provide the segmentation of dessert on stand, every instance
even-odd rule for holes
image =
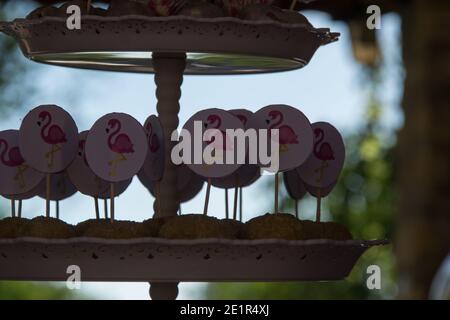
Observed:
[[[359,257],[371,246],[387,244],[386,240],[353,240],[350,231],[344,226],[320,220],[320,200],[332,190],[343,164],[345,152],[339,133],[332,125],[322,122],[311,124],[305,115],[295,107],[283,105],[267,106],[254,113],[240,110],[206,109],[195,114],[183,127],[189,131],[193,126],[190,121],[201,121],[205,127],[223,132],[222,138],[212,137],[203,143],[202,150],[213,147],[215,156],[229,152],[226,130],[252,128],[267,131],[270,138],[279,134],[280,165],[275,174],[274,211],[244,222],[236,218],[238,190],[258,181],[259,173],[256,167],[265,168],[261,162],[238,165],[219,164],[207,165],[175,164],[170,157],[176,142],[171,140],[172,132],[179,127],[179,101],[184,74],[201,75],[255,74],[299,69],[307,65],[318,48],[338,40],[339,35],[325,28],[314,28],[301,13],[280,8],[265,0],[180,1],[133,0],[111,0],[109,6],[96,7],[88,0],[66,1],[61,7],[47,6],[36,9],[23,19],[0,23],[0,31],[15,38],[25,57],[40,63],[86,69],[144,73],[153,73],[156,85],[157,115],[152,115],[142,125],[128,114],[112,113],[100,118],[89,131],[80,133],[69,114],[58,106],[40,106],[31,110],[17,132],[0,132],[0,152],[14,146],[23,157],[19,165],[0,164],[0,193],[11,202],[11,217],[0,220],[0,279],[16,280],[65,281],[68,264],[77,264],[83,271],[83,281],[145,281],[151,283],[150,297],[160,299],[172,299],[177,297],[177,283],[181,281],[264,281],[341,280],[348,275]],[[53,180],[55,174],[63,174],[73,187],[95,201],[92,219],[73,226],[65,223],[63,213],[51,218],[50,201],[64,200],[67,190],[56,196]],[[114,202],[119,194],[125,191],[134,174],[156,198],[153,206],[149,205],[149,219],[141,223],[115,220]],[[318,199],[316,221],[301,220],[301,214],[281,213],[278,207],[278,172],[284,172],[286,188],[297,203],[307,191]],[[212,186],[234,190],[233,214],[222,219],[208,216],[209,193]],[[35,195],[45,198],[47,215],[29,220],[16,213],[15,205]],[[179,214],[182,203],[201,193],[205,198],[205,206],[194,214]],[[72,30],[67,28],[67,20],[74,5],[81,9],[81,28]],[[104,216],[99,211],[99,199],[105,199]],[[200,191],[206,182],[206,194]]]

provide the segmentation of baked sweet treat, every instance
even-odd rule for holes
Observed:
[[[155,12],[151,9],[149,5],[141,2],[129,0],[111,0],[109,7],[106,13],[107,16],[115,16],[134,15],[155,16]]]
[[[46,17],[59,17],[63,16],[62,11],[58,8],[51,6],[47,6],[43,7],[40,7],[34,10],[26,16],[26,19],[32,20],[33,19],[40,19]]]
[[[221,222],[220,223],[224,237],[224,238],[231,239],[238,239],[241,237],[243,228],[245,224],[241,222],[233,219],[223,219],[219,221]]]
[[[321,222],[322,228],[322,234],[321,238],[325,239],[340,240],[349,240],[353,239],[353,237],[347,227],[341,224],[334,222]]]
[[[148,0],[148,4],[151,9],[155,12],[157,16],[169,16],[174,15],[185,5],[187,1],[185,0]]]
[[[160,231],[163,225],[168,221],[174,217],[163,217],[161,218],[153,218],[143,221],[143,226],[146,230],[146,233],[151,237],[158,237]]]
[[[253,4],[245,7],[242,10],[239,14],[239,18],[244,20],[255,21],[275,21],[284,23],[299,24],[304,24],[308,26],[313,27],[312,26],[304,15],[296,11],[284,10],[278,7],[266,5],[258,4]]]
[[[128,239],[145,237],[149,237],[151,236],[142,223],[135,222],[131,221],[121,221],[117,220],[113,222],[108,219],[92,219],[79,223],[75,228],[75,232],[78,237],[89,237],[111,239]]]
[[[61,220],[55,218],[51,218],[40,216],[32,219],[29,223],[27,227],[24,231],[24,236],[31,237],[43,238],[56,239],[62,239],[71,238],[75,236],[74,227]]]
[[[279,213],[275,214],[269,214],[269,213],[262,216],[256,217],[246,222],[242,234],[244,239],[274,239],[297,240],[303,239],[303,224],[294,216],[290,214]]]
[[[18,238],[24,236],[29,226],[30,221],[29,219],[13,217],[9,217],[0,220],[0,238],[5,239]]]
[[[225,11],[220,7],[208,1],[202,0],[196,0],[190,1],[177,13],[181,16],[186,16],[198,18],[211,18],[222,17],[226,15]]]
[[[159,237],[170,239],[189,239],[212,238],[225,238],[225,234],[219,219],[200,214],[188,214],[186,215],[176,216],[164,223],[159,232]]]
[[[314,221],[308,220],[299,220],[302,225],[302,234],[300,235],[301,239],[305,240],[314,239],[321,239],[323,234],[322,229],[322,223],[318,223]]]
[[[302,237],[304,240],[311,239],[320,239],[343,240],[351,240],[352,236],[350,232],[347,227],[341,224],[334,222],[316,222],[308,220],[302,220],[301,223],[303,224]]]

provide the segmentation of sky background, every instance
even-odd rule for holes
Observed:
[[[190,116],[201,109],[213,107],[228,109],[244,108],[255,111],[269,104],[288,104],[300,109],[312,122],[329,121],[343,133],[354,132],[361,125],[368,92],[364,84],[364,76],[352,56],[349,33],[345,24],[333,21],[327,15],[314,12],[304,12],[315,27],[330,27],[332,31],[341,33],[341,40],[319,49],[308,66],[300,70],[276,74],[233,76],[186,76],[182,87],[180,128]],[[35,70],[29,80],[37,90],[30,95],[29,104],[0,123],[0,130],[18,129],[27,111],[40,104],[56,104],[67,110],[74,117],[80,132],[89,129],[96,119],[109,112],[126,112],[142,123],[151,114],[156,114],[155,84],[152,75],[144,75],[89,71],[42,65],[36,66],[32,61],[27,61]],[[398,69],[400,20],[396,15],[385,15],[382,20],[382,28],[378,34],[385,60],[382,78],[383,125],[387,128],[394,129],[402,125],[400,106],[402,74]],[[129,188],[116,201],[116,219],[142,221],[153,216],[153,198],[135,177]],[[79,293],[93,298],[112,299],[148,299],[148,283],[83,283]],[[255,184],[243,190],[243,210],[244,220],[270,211],[273,205],[267,190],[261,191],[273,177],[264,176]],[[60,203],[61,219],[73,224],[95,217],[93,200],[81,194],[77,194]],[[225,215],[224,190],[212,188],[209,213],[222,219]],[[45,213],[45,203],[43,199],[36,198],[23,203],[23,215],[30,218]],[[181,299],[193,299],[201,297],[201,284],[184,283],[179,286]],[[205,187],[195,199],[182,205],[183,213],[202,213],[205,191]],[[301,214],[303,218],[313,218],[314,212],[311,199],[306,199],[300,208],[306,208]],[[27,9],[18,13],[17,17],[26,15]],[[10,205],[6,199],[1,200],[4,207]],[[331,219],[325,211],[324,219]]]

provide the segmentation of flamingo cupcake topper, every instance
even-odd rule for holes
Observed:
[[[313,144],[313,134],[310,122],[304,114],[299,110],[293,107],[286,105],[269,105],[259,110],[255,114],[253,127],[259,129],[266,129],[268,136],[268,146],[275,138],[279,145],[278,149],[279,162],[278,171],[285,171],[291,170],[303,164],[309,156],[312,150]],[[278,214],[278,193],[279,181],[278,172],[275,172],[275,184],[274,211]],[[271,150],[272,153],[278,151],[276,150]],[[270,146],[267,149],[270,150]]]
[[[314,136],[314,148],[312,153],[306,162],[297,169],[309,192],[317,198],[317,205],[316,220],[320,222],[321,208],[321,198],[329,193],[333,188],[343,167],[345,156],[345,148],[343,140],[340,134],[336,128],[327,122],[317,122],[312,125]]]
[[[114,221],[114,183],[130,179],[140,170],[144,163],[147,153],[147,137],[140,123],[135,119],[129,115],[122,113],[110,113],[97,120],[89,132],[85,146],[86,159],[93,172],[102,179],[110,182],[111,204],[111,220]]]
[[[229,218],[228,209],[228,188],[234,188],[233,218],[237,219],[238,195],[238,191],[256,181],[260,176],[260,172],[259,167],[255,164],[248,164],[248,157],[246,157],[246,163],[239,167],[239,169],[232,174],[222,178],[212,178],[212,184],[213,186],[225,189],[226,218]],[[245,109],[235,109],[228,112],[238,118],[246,130],[250,128],[249,126],[252,122],[252,118],[254,117],[254,113]],[[239,207],[242,207],[242,197],[239,198],[240,203]],[[246,152],[248,152],[248,140],[246,142]]]
[[[329,186],[338,179],[339,174],[342,169],[345,157],[345,148],[342,137],[336,128],[327,122],[317,122],[311,125],[314,133],[314,144],[313,151],[307,161],[298,168],[298,171],[303,181],[307,184],[313,187],[321,188]]]
[[[43,179],[44,175],[30,167],[23,158],[19,146],[19,130],[7,130],[0,132],[0,176],[2,177],[0,180],[0,194],[8,197],[11,201],[12,216],[15,216],[15,200],[21,201],[21,195],[25,194],[37,186]]]
[[[187,164],[189,168],[199,175],[208,179],[208,183],[205,202],[204,214],[207,214],[211,182],[211,178],[219,178],[231,175],[234,172],[242,165],[237,162],[237,152],[235,152],[236,145],[230,136],[226,133],[226,129],[244,129],[243,125],[239,119],[225,110],[214,108],[200,111],[193,115],[182,128],[188,132],[192,140],[189,146],[190,150],[191,158]],[[196,146],[201,146],[197,151]]]
[[[50,211],[49,200],[51,188],[50,181],[50,174],[64,171],[68,167],[75,157],[78,147],[78,129],[70,114],[60,107],[55,105],[41,105],[30,111],[25,117],[22,122],[19,133],[19,142],[21,153],[28,164],[35,169],[46,174],[46,192],[47,196],[46,205],[46,216],[50,217]]]
[[[79,135],[78,153],[74,160],[67,169],[68,176],[72,183],[76,186],[77,190],[86,195],[93,197],[94,199],[97,220],[99,217],[99,211],[98,198],[102,195],[109,191],[109,182],[106,181],[100,178],[92,171],[87,162],[85,151],[85,147],[88,131],[82,131]]]
[[[60,172],[67,168],[74,158],[78,148],[78,130],[76,125],[70,114],[60,107],[53,105],[42,105],[32,110],[26,115],[21,124],[19,136],[20,148],[24,158],[32,167],[41,172],[48,173],[55,173]]]

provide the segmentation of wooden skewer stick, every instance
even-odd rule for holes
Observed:
[[[279,209],[278,199],[279,185],[279,180],[278,171],[275,175],[275,198],[274,213],[278,213]]]
[[[294,11],[295,6],[297,2],[297,0],[292,0],[289,10],[292,11]]]
[[[22,200],[19,200],[18,209],[18,217],[21,218],[22,216]]]
[[[229,207],[228,192],[228,188],[225,188],[225,213],[226,219],[229,219]]]
[[[155,192],[157,208],[156,207],[158,215],[159,216],[161,216],[161,200],[160,187],[160,183],[159,180],[156,184]]]
[[[59,201],[57,200],[55,204],[56,208],[56,218],[59,219]]]
[[[114,187],[114,183],[111,183],[110,186],[110,215],[111,223],[114,222],[115,214],[114,195],[115,197]]]
[[[243,204],[242,193],[243,195],[243,189],[241,186],[239,189],[239,221],[242,222],[243,218],[242,212]]]
[[[94,197],[95,211],[97,221],[98,220],[100,219],[99,206],[99,204],[98,197]]]
[[[11,203],[11,215],[13,218],[16,217],[15,202],[14,198],[12,197],[10,201]]]
[[[237,214],[238,198],[238,189],[240,188],[236,187],[235,188],[234,192],[234,196],[233,213],[233,219],[236,220],[237,220]]]
[[[233,219],[236,220],[237,220],[237,214],[238,198],[239,180],[239,176],[236,175],[236,185],[234,194],[234,198],[233,215]]]
[[[299,218],[298,203],[298,199],[295,199],[294,205],[295,207],[295,215],[297,219]]]
[[[320,222],[321,216],[321,190],[322,189],[318,188],[317,200],[316,217],[316,222]]]
[[[208,211],[208,207],[210,194],[211,184],[211,178],[208,178],[208,182],[207,187],[205,201],[203,214],[206,215],[207,215]]]
[[[47,174],[46,177],[46,217],[49,218],[50,216],[50,174]]]
[[[107,198],[104,198],[104,218],[107,219],[108,219],[108,209]]]

